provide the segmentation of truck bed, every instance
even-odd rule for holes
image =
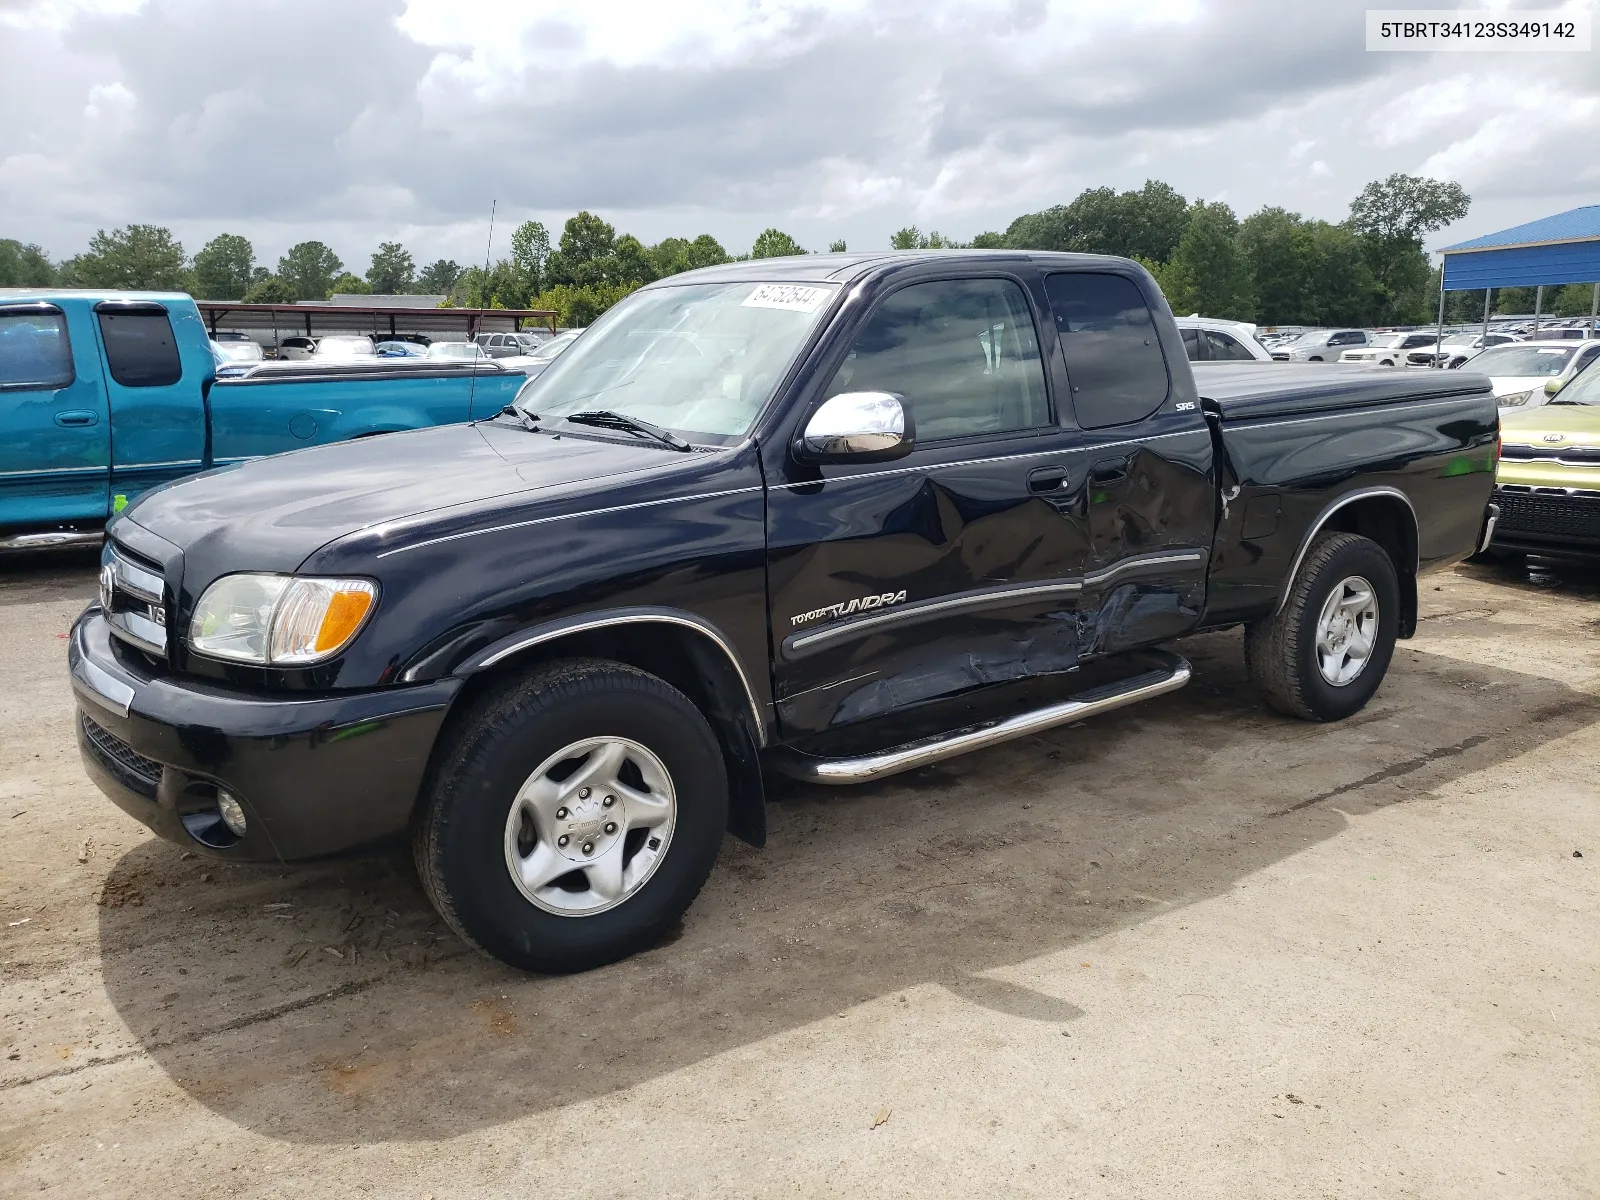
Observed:
[[[1192,363],[1196,385],[1203,402],[1226,423],[1272,417],[1301,416],[1342,409],[1358,409],[1436,399],[1458,399],[1492,392],[1488,378],[1468,371],[1417,370],[1350,365],[1265,362],[1215,363]]]

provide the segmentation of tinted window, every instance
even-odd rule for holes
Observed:
[[[932,440],[1032,428],[1049,423],[1043,369],[1036,334],[1024,293],[1017,284],[1002,280],[957,280],[913,285],[890,295],[876,308],[826,392],[885,391],[901,394],[910,406],[918,439]]]
[[[1235,339],[1228,335],[1213,331],[1206,331],[1205,335],[1209,350],[1209,357],[1213,360],[1251,360],[1254,356]]]
[[[66,386],[73,382],[74,372],[64,316],[59,313],[0,313],[0,386],[9,389],[52,389]]]
[[[1095,428],[1136,421],[1153,413],[1165,400],[1168,390],[1168,375],[1153,319],[1134,281],[1119,275],[1087,273],[1049,275],[1047,286],[1072,387],[1072,398],[1080,426]]]
[[[182,374],[181,362],[169,320],[165,312],[137,312],[121,313],[104,311],[98,314],[111,376],[117,383],[127,387],[145,387],[166,386],[178,382]]]
[[[1200,345],[1199,331],[1192,328],[1181,328],[1180,333],[1184,344],[1186,356],[1190,361],[1200,361],[1203,357]]]

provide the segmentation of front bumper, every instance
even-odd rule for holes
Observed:
[[[94,605],[79,618],[70,634],[68,659],[77,704],[76,733],[86,772],[114,803],[160,835],[196,851],[239,860],[292,860],[331,854],[400,833],[407,827],[436,736],[462,681],[454,678],[414,687],[397,687],[311,698],[261,696],[150,673],[116,655],[102,611]],[[207,837],[192,831],[205,823],[198,816],[215,809],[218,787],[239,798],[248,819],[243,837]]]
[[[1512,484],[1495,488],[1493,503],[1500,511],[1489,541],[1491,549],[1563,557],[1600,558],[1600,489]]]

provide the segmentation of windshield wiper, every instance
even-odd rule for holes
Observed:
[[[595,410],[569,414],[561,418],[569,422],[645,434],[676,450],[687,451],[692,449],[691,444],[667,430],[650,422],[608,410]]]
[[[514,404],[509,404],[500,410],[494,417],[511,417],[517,419],[523,428],[531,432],[539,432],[541,427],[537,423],[540,419],[538,414],[526,412]]]

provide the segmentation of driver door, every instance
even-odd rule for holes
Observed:
[[[1078,435],[1055,424],[1041,345],[1040,300],[1023,279],[994,276],[911,283],[883,297],[857,333],[852,349],[821,394],[824,398],[848,392],[890,392],[900,397],[911,421],[916,446],[906,458],[878,464],[833,463],[768,489],[768,571],[776,704],[786,735],[820,732],[987,684],[1072,669],[1077,660],[1076,603],[1090,546],[1082,509],[1068,502]]]

